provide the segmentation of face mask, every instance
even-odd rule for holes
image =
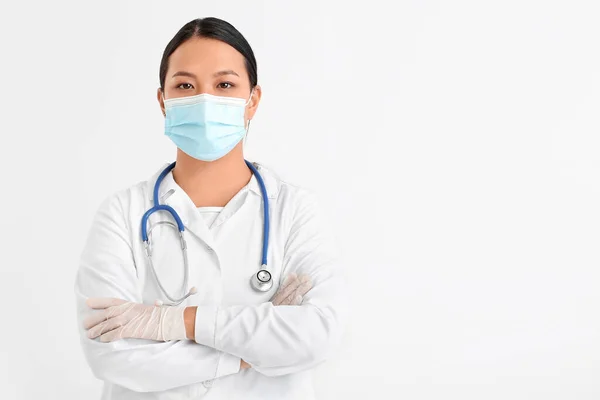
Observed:
[[[192,157],[204,161],[214,161],[226,155],[245,137],[246,129],[244,115],[246,105],[250,102],[242,98],[222,97],[203,93],[198,95],[164,100],[165,112],[165,133],[175,144],[181,150]]]

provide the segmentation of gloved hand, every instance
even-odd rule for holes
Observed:
[[[130,302],[121,299],[111,298],[89,298],[86,303],[90,308],[102,311],[89,316],[84,322],[84,326],[88,331],[88,338],[93,339],[100,337],[101,342],[110,342],[126,338],[135,338],[159,341],[182,340],[186,339],[186,333],[184,321],[184,307],[156,306]]]
[[[184,317],[185,307],[147,305],[114,298],[89,298],[86,302],[90,308],[102,311],[89,316],[84,322],[84,326],[88,331],[88,338],[93,339],[100,337],[101,342],[110,342],[127,338],[135,338],[159,341],[184,340],[187,338]],[[293,273],[287,276],[271,301],[275,305],[301,305],[304,295],[313,287],[309,275],[297,275]]]
[[[285,279],[283,283],[271,300],[274,306],[283,305],[299,305],[303,302],[303,297],[312,287],[312,282],[309,276],[304,274],[298,275],[294,273],[290,273]]]

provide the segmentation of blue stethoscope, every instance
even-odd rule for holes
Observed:
[[[157,179],[153,191],[153,207],[146,211],[143,216],[141,222],[141,233],[145,251],[153,274],[162,292],[170,302],[165,305],[175,306],[180,304],[189,297],[197,293],[196,287],[193,287],[188,290],[189,267],[187,253],[187,245],[184,236],[185,227],[177,212],[171,206],[163,204],[159,204],[159,187],[166,175],[174,168],[176,163],[174,162],[163,170]],[[178,298],[170,295],[163,286],[157,274],[152,261],[151,237],[152,229],[160,224],[164,224],[178,230],[184,262],[184,279],[182,287],[183,296]],[[257,180],[260,187],[263,201],[263,234],[262,263],[261,268],[257,273],[252,275],[250,282],[253,289],[260,292],[265,292],[271,289],[273,284],[271,273],[267,269],[267,257],[269,234],[269,207],[268,198],[264,182],[256,167],[248,161],[245,161],[248,166]],[[155,224],[148,231],[147,227],[149,216],[158,211],[166,211],[171,214],[176,224],[169,221],[160,221]],[[164,304],[161,300],[157,300],[155,305],[160,306]]]

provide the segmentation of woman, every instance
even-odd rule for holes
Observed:
[[[168,44],[162,57],[157,98],[165,120],[165,133],[177,146],[176,163],[162,167],[147,180],[108,197],[99,208],[82,255],[75,286],[83,349],[94,375],[105,382],[102,399],[314,399],[310,369],[324,360],[339,339],[344,311],[344,283],[336,262],[334,247],[312,194],[279,179],[271,170],[244,160],[242,140],[262,98],[253,51],[242,35],[228,23],[213,17],[188,22]]]

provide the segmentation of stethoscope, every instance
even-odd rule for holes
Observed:
[[[157,179],[153,191],[153,207],[146,211],[143,216],[141,222],[141,233],[145,251],[154,277],[157,282],[160,289],[169,301],[166,305],[171,306],[175,306],[180,304],[189,297],[197,293],[196,286],[187,290],[189,274],[189,269],[187,253],[187,245],[184,236],[185,227],[177,212],[171,206],[164,204],[159,204],[159,187],[166,175],[174,168],[176,163],[174,162],[163,170]],[[152,261],[152,255],[151,240],[152,228],[162,224],[169,226],[178,230],[184,262],[184,279],[182,287],[183,296],[178,298],[169,294],[162,284],[157,274]],[[252,288],[259,292],[267,292],[273,287],[272,275],[267,269],[267,257],[269,234],[269,206],[267,192],[263,179],[254,165],[248,161],[245,161],[248,166],[257,180],[260,187],[263,201],[263,232],[262,263],[261,268],[257,273],[252,275],[250,282]],[[148,230],[147,228],[148,218],[157,211],[166,211],[171,214],[176,224],[169,221],[160,221],[155,224]],[[161,307],[164,303],[158,299],[155,304]]]

